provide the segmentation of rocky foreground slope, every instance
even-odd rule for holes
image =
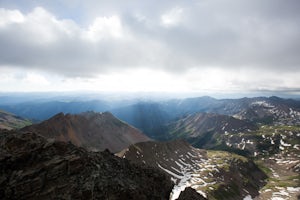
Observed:
[[[118,152],[132,144],[145,141],[149,141],[150,139],[137,129],[121,121],[108,112],[101,113],[91,112],[85,112],[78,114],[66,114],[60,113],[47,120],[44,121],[39,124],[32,125],[24,128],[23,131],[31,131],[36,132],[48,138],[53,138],[60,141],[70,142],[77,146],[80,146],[93,151],[101,151],[108,149],[112,152]]]
[[[194,189],[204,197],[211,199],[243,199],[247,196],[255,197],[262,186],[266,184],[265,179],[268,177],[251,161],[244,157],[221,151],[208,151],[194,148],[186,142],[182,140],[176,140],[169,142],[144,142],[133,145],[118,154],[119,156],[132,161],[132,162],[151,166],[162,169],[167,174],[171,176],[171,180],[175,183],[170,200],[177,199],[180,194],[185,188],[190,187]]]
[[[127,160],[119,158],[107,151],[101,152],[88,152],[83,148],[77,147],[70,143],[60,142],[52,140],[47,140],[43,137],[33,133],[23,133],[15,132],[0,132],[0,199],[4,200],[13,199],[63,199],[70,199],[74,200],[79,199],[97,199],[122,200],[131,199],[136,200],[159,199],[168,199],[173,186],[169,178],[159,170],[147,166],[143,166],[132,164]]]

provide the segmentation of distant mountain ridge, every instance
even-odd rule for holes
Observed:
[[[295,125],[300,124],[300,101],[289,99],[284,99],[276,97],[259,97],[235,99],[216,99],[209,97],[196,97],[198,98],[177,99],[160,102],[141,102],[137,104],[131,105],[121,108],[117,108],[112,111],[116,116],[138,128],[154,139],[163,140],[167,139],[168,130],[167,125],[178,120],[185,116],[200,113],[215,113],[215,114],[231,116],[235,118],[255,123],[266,124],[281,124]]]
[[[45,121],[23,128],[22,131],[27,131],[36,132],[48,138],[54,138],[59,141],[69,142],[69,141],[78,146],[81,146],[91,150],[102,151],[106,149],[106,148],[113,152],[117,152],[134,143],[151,140],[139,130],[121,121],[108,112],[100,113],[88,112],[77,114],[66,114],[60,113]]]
[[[90,110],[98,112],[108,111],[112,113],[120,119],[136,127],[153,139],[164,140],[167,132],[166,125],[171,122],[178,120],[184,116],[200,112],[213,113],[224,115],[232,116],[239,119],[248,120],[255,123],[268,124],[284,124],[295,125],[300,124],[300,101],[292,99],[284,99],[277,97],[260,97],[233,99],[217,99],[205,96],[203,97],[165,100],[161,101],[148,100],[137,101],[136,99],[131,101],[127,100],[123,104],[120,99],[119,103],[99,100],[91,101],[73,101],[63,102],[59,101],[27,102],[21,103],[1,104],[0,98],[0,108],[24,117],[31,119],[45,120],[59,112],[74,114]]]
[[[99,100],[81,101],[62,101],[54,100],[50,101],[41,101],[43,102],[37,101],[38,102],[32,101],[24,102],[13,104],[1,104],[0,100],[0,108],[5,110],[16,114],[20,116],[35,120],[43,121],[61,112],[66,113],[77,114],[83,112],[89,111],[91,110],[97,112],[101,112],[109,110],[110,106],[107,102]]]

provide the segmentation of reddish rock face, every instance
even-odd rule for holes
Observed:
[[[6,200],[11,199],[73,199],[77,200],[82,199],[131,199],[135,200],[158,199],[168,199],[173,185],[167,176],[158,170],[150,167],[133,164],[126,160],[116,157],[108,151],[100,152],[91,152],[87,151],[83,148],[77,147],[70,143],[47,140],[43,137],[33,133],[9,132],[0,132],[0,199]]]
[[[114,117],[111,113],[106,112],[104,113],[87,112],[74,115],[60,113],[49,119],[39,124],[26,127],[21,130],[36,132],[48,138],[53,138],[59,141],[70,142],[77,146],[85,147],[89,150],[97,151],[101,151],[108,149],[112,152],[118,152],[132,144],[145,141],[149,141],[150,139],[137,129],[125,123]]]

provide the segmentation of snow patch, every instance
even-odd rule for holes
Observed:
[[[252,199],[251,195],[247,195],[246,198],[245,196],[243,200],[252,200]]]
[[[290,192],[294,192],[292,193],[296,192],[300,192],[300,187],[287,187],[287,190]]]
[[[181,179],[185,176],[181,176],[174,173],[169,170],[164,168],[158,163],[157,164],[159,168],[160,168],[172,176],[178,178],[179,179]]]
[[[177,180],[176,178],[171,177],[171,181],[175,184],[176,184]]]
[[[286,143],[281,139],[280,141],[281,145],[287,147],[291,146],[291,144]]]

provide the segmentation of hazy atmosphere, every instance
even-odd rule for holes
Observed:
[[[296,94],[300,93],[300,25],[300,0],[266,0],[236,1],[232,0],[216,1],[201,0],[187,1],[100,1],[92,0],[86,1],[72,0],[43,1],[27,0],[0,0],[0,92],[41,91],[80,91],[165,92],[196,92],[229,93],[270,91],[275,94],[281,92]]]

